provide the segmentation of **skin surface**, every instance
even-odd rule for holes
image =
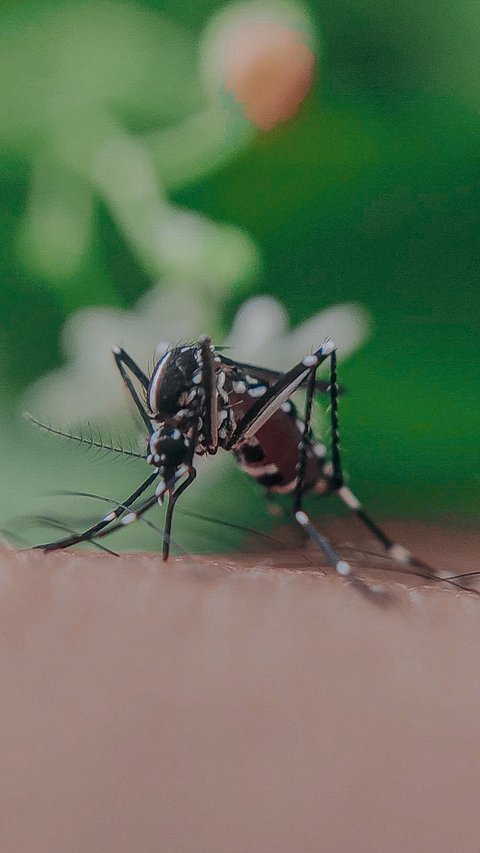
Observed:
[[[0,849],[13,853],[106,853],[110,851],[188,853],[312,853],[468,851],[478,849],[480,764],[480,599],[474,595],[376,568],[363,557],[358,572],[390,589],[389,605],[374,604],[330,571],[318,572],[314,551],[281,550],[229,558],[174,558],[166,565],[154,554],[124,555],[118,559],[97,552],[0,552],[1,609],[0,776]],[[420,555],[457,571],[478,569],[479,535],[390,523],[388,530]],[[332,541],[346,541],[340,525]]]

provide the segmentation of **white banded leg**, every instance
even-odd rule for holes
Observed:
[[[297,473],[297,480],[293,496],[293,510],[295,514],[302,510],[302,499],[304,488],[304,483],[307,460],[308,449],[311,439],[311,417],[318,362],[312,366],[311,372],[308,378],[303,430],[301,440],[299,446],[299,451],[296,469]],[[332,354],[335,352],[333,348]]]
[[[425,562],[417,558],[403,546],[392,541],[364,509],[360,502],[348,486],[344,485],[344,477],[340,450],[338,405],[339,393],[337,379],[337,370],[336,355],[335,351],[331,353],[330,364],[330,400],[332,455],[332,474],[330,478],[330,484],[332,489],[349,509],[356,514],[364,526],[368,528],[382,545],[390,558],[401,566],[411,566],[419,570],[419,574],[432,579],[440,580],[434,569]]]
[[[339,576],[348,579],[352,584],[356,588],[371,599],[387,601],[390,597],[389,594],[381,587],[369,583],[359,578],[353,570],[349,563],[341,558],[327,540],[317,529],[312,523],[307,514],[302,510],[295,512],[295,517],[313,543],[324,553],[327,559]]]
[[[395,542],[382,530],[365,510],[359,500],[349,487],[343,485],[335,492],[342,501],[349,509],[355,513],[362,523],[374,536],[382,545],[385,550],[387,555],[395,562],[404,567],[409,566],[413,567],[418,570],[418,573],[429,579],[440,580],[443,579],[436,574],[436,570],[427,563],[414,556],[410,551],[400,544]]]
[[[311,415],[316,378],[316,371],[320,362],[314,355],[310,360],[304,359],[304,364],[310,363],[311,372],[308,378],[303,434],[299,447],[299,457],[297,467],[298,477],[294,495],[294,504],[293,508],[296,520],[302,527],[310,539],[325,555],[330,564],[341,577],[349,578],[352,584],[368,597],[377,599],[389,597],[382,588],[373,586],[359,578],[353,571],[351,566],[337,554],[328,541],[316,528],[302,508],[302,502],[307,454],[307,449],[310,439],[310,431]],[[336,371],[336,357],[335,346],[331,343],[328,354],[330,358],[330,382],[329,387],[331,402],[331,429],[332,437],[333,473],[332,478],[337,486],[342,480],[338,430],[338,391]]]
[[[387,556],[406,570],[408,568],[410,574],[416,575],[432,581],[446,583],[459,589],[469,591],[479,596],[480,592],[458,582],[464,575],[442,577],[435,568],[414,555],[401,544],[393,542],[363,508],[359,500],[347,486],[343,486],[335,491],[339,498],[345,503],[347,507],[355,513],[361,521],[373,534],[385,549]]]

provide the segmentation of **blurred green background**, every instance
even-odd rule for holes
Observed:
[[[1,146],[0,423],[0,525],[35,540],[15,519],[38,511],[80,520],[104,513],[104,505],[48,496],[53,489],[81,489],[122,499],[147,475],[145,463],[90,456],[23,423],[20,413],[26,406],[60,426],[83,420],[74,380],[55,399],[55,371],[79,356],[64,341],[86,318],[121,317],[126,330],[140,299],[155,291],[174,319],[158,318],[158,339],[184,337],[181,314],[187,313],[188,338],[205,332],[223,342],[240,307],[255,294],[270,294],[285,306],[292,330],[335,303],[355,302],[369,310],[371,335],[341,366],[341,381],[349,388],[341,409],[344,460],[353,488],[379,518],[406,516],[475,524],[478,509],[480,408],[479,334],[480,9],[469,0],[414,3],[409,0],[229,4],[210,0],[52,3],[3,3],[0,39],[0,141]],[[228,36],[242,20],[267,22],[301,34],[297,40],[316,56],[312,84],[284,116],[266,129],[232,86],[232,80],[250,80],[249,97],[262,90],[261,74],[271,69],[285,102],[297,84],[297,53],[267,40],[263,62],[228,42]],[[269,524],[261,492],[232,462],[211,475],[204,466],[184,505],[244,524]],[[187,548],[231,546],[226,530],[179,517],[175,535]],[[129,418],[99,400],[88,419],[126,434]],[[114,547],[158,547],[158,536],[142,526],[112,540]],[[100,323],[89,366],[109,360],[111,341]],[[51,374],[48,386],[37,381]]]

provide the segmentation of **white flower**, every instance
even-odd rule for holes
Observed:
[[[335,305],[320,312],[290,332],[288,330],[288,316],[284,307],[275,299],[269,296],[259,296],[251,299],[242,306],[235,317],[231,331],[226,342],[231,349],[230,358],[257,364],[279,370],[288,370],[305,355],[315,351],[327,337],[334,339],[340,359],[347,357],[353,351],[359,347],[368,334],[369,316],[365,308],[355,303],[347,303]]]

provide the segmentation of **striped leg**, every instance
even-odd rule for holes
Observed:
[[[301,510],[304,487],[305,474],[307,462],[308,447],[310,443],[311,421],[311,416],[316,379],[316,366],[311,371],[310,375],[308,379],[303,432],[299,448],[299,455],[297,465],[297,475],[293,501],[293,511],[296,513]]]
[[[381,544],[390,558],[395,562],[404,567],[410,566],[416,569],[427,578],[441,580],[436,574],[436,570],[427,563],[416,557],[407,549],[403,546],[395,542],[383,531],[366,511],[358,499],[348,486],[343,485],[336,490],[336,494],[349,509],[355,513],[362,523],[374,536]]]
[[[358,499],[344,482],[344,477],[340,454],[338,405],[339,391],[337,381],[336,360],[332,353],[330,379],[332,462],[332,474],[330,480],[331,487],[336,494],[349,509],[355,513],[362,523],[375,537],[381,544],[390,558],[395,562],[404,567],[409,566],[416,569],[418,574],[432,580],[442,580],[436,573],[435,569],[409,552],[406,548],[390,539],[365,510]],[[460,584],[453,584],[462,588]]]
[[[330,376],[328,388],[330,400],[332,450],[332,472],[329,477],[330,484],[336,489],[343,485],[343,475],[340,456],[339,439],[338,403],[339,391],[337,382],[336,353],[334,348],[330,355]],[[302,497],[304,490],[304,480],[307,461],[308,449],[311,444],[311,417],[314,393],[316,389],[316,371],[317,367],[313,367],[307,383],[307,391],[305,407],[303,434],[299,448],[299,457],[297,465],[297,481],[294,493],[294,512],[301,509]]]
[[[296,519],[311,540],[324,554],[331,565],[341,577],[348,577],[352,584],[368,597],[378,599],[387,599],[388,595],[382,588],[374,587],[354,574],[350,565],[338,555],[324,536],[318,531],[302,508],[302,503],[308,447],[311,439],[310,433],[311,415],[316,382],[316,374],[318,365],[313,365],[308,379],[303,432],[299,448],[299,456],[297,466],[297,481],[294,493],[293,511]],[[332,480],[334,484],[343,483],[341,468],[338,437],[338,388],[336,380],[336,353],[334,348],[330,354],[330,382],[329,386],[331,402],[332,441],[332,463],[333,469]]]
[[[131,396],[134,403],[150,436],[154,430],[149,415],[134,386],[132,381],[125,368],[128,368],[142,385],[146,392],[149,386],[149,381],[147,377],[132,358],[122,349],[114,346],[112,350],[116,365],[122,377],[124,383]]]

